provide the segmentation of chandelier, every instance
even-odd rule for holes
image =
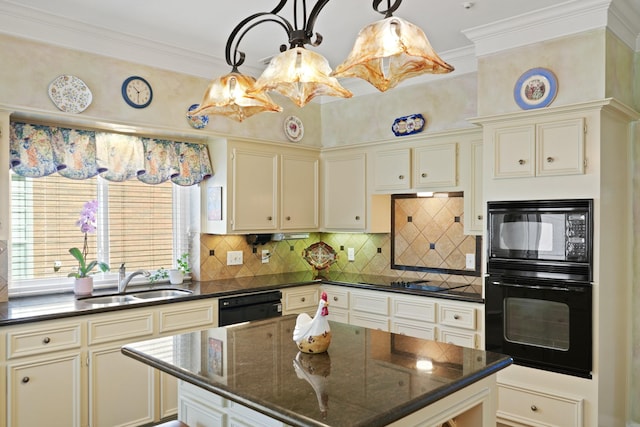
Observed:
[[[426,73],[439,74],[453,71],[454,67],[446,63],[435,53],[423,31],[419,27],[393,15],[403,0],[386,0],[386,9],[380,11],[380,5],[384,0],[373,0],[373,10],[385,16],[382,20],[372,23],[361,30],[347,59],[332,71],[328,61],[319,53],[306,49],[304,45],[319,46],[324,38],[318,33],[313,33],[317,17],[329,0],[317,0],[308,15],[306,0],[293,0],[293,24],[279,13],[290,0],[280,0],[278,5],[269,12],[258,12],[244,19],[233,29],[226,43],[225,58],[231,69],[230,73],[215,79],[210,83],[200,104],[190,115],[222,115],[240,122],[253,115],[264,111],[279,112],[283,109],[269,97],[268,92],[275,91],[288,98],[301,108],[317,96],[351,97],[352,93],[340,85],[337,78],[362,78],[382,92],[396,86],[403,80]],[[245,62],[245,53],[239,50],[239,45],[246,33],[256,26],[267,22],[279,25],[285,30],[289,43],[280,45],[280,53],[271,59],[270,63],[258,79],[239,73],[239,67]]]

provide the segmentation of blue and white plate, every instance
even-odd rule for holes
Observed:
[[[514,89],[514,97],[517,104],[523,109],[532,109],[545,107],[551,104],[556,96],[558,88],[556,77],[552,71],[544,68],[534,68],[523,73],[516,83]]]
[[[192,104],[189,108],[186,116],[190,125],[196,129],[201,129],[205,127],[209,122],[209,118],[207,115],[193,116],[188,113],[195,110],[199,107],[199,104]]]
[[[391,128],[395,136],[404,136],[413,134],[421,132],[424,128],[426,122],[422,114],[413,114],[406,116],[400,117],[395,120]]]

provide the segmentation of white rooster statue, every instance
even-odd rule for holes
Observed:
[[[293,334],[293,339],[296,343],[300,351],[307,353],[322,353],[328,350],[331,339],[330,325],[327,319],[328,309],[327,294],[323,291],[316,313],[312,319],[307,313],[300,313],[297,318]]]

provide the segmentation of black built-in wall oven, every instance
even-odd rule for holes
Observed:
[[[569,200],[499,201],[489,201],[487,208],[487,276],[485,280],[485,292],[486,350],[509,354],[517,364],[591,379],[592,363],[592,279],[593,200],[589,199]]]

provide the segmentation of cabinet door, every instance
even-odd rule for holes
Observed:
[[[302,157],[287,155],[283,155],[281,171],[281,195],[280,228],[284,230],[310,230],[317,229],[319,225],[318,217],[319,193],[319,160],[314,157]]]
[[[277,226],[276,210],[277,206],[276,196],[277,182],[277,165],[278,155],[274,153],[246,151],[235,148],[233,153],[232,180],[232,230],[274,230]]]
[[[530,177],[534,176],[535,170],[534,164],[535,160],[535,127],[531,125],[502,128],[495,130],[495,143],[494,178]]]
[[[324,162],[324,227],[328,229],[359,230],[364,230],[366,226],[366,220],[365,216],[366,208],[365,153],[357,153],[357,154],[326,158]]]
[[[536,175],[544,176],[545,175],[559,175],[580,174],[584,173],[584,118],[580,118],[569,120],[538,124],[536,127],[536,146],[537,160]]]
[[[470,196],[465,198],[465,234],[481,234],[483,231],[483,218],[484,212],[483,193],[482,189],[483,183],[483,145],[481,141],[471,143],[471,173]]]
[[[410,189],[410,148],[393,150],[379,151],[374,154],[374,189],[378,191]]]
[[[416,188],[431,188],[455,186],[457,183],[457,143],[442,144],[420,147],[414,149],[414,180]]]
[[[153,368],[122,354],[119,346],[90,351],[89,376],[89,406],[90,426],[95,427],[109,427],[127,425],[137,425],[154,422],[155,382],[155,373]]]
[[[38,359],[29,359],[23,362],[9,364],[7,379],[8,383],[7,404],[7,426],[16,427],[49,426],[56,427],[81,426],[81,406],[82,402],[81,381],[81,370],[80,353]]]

